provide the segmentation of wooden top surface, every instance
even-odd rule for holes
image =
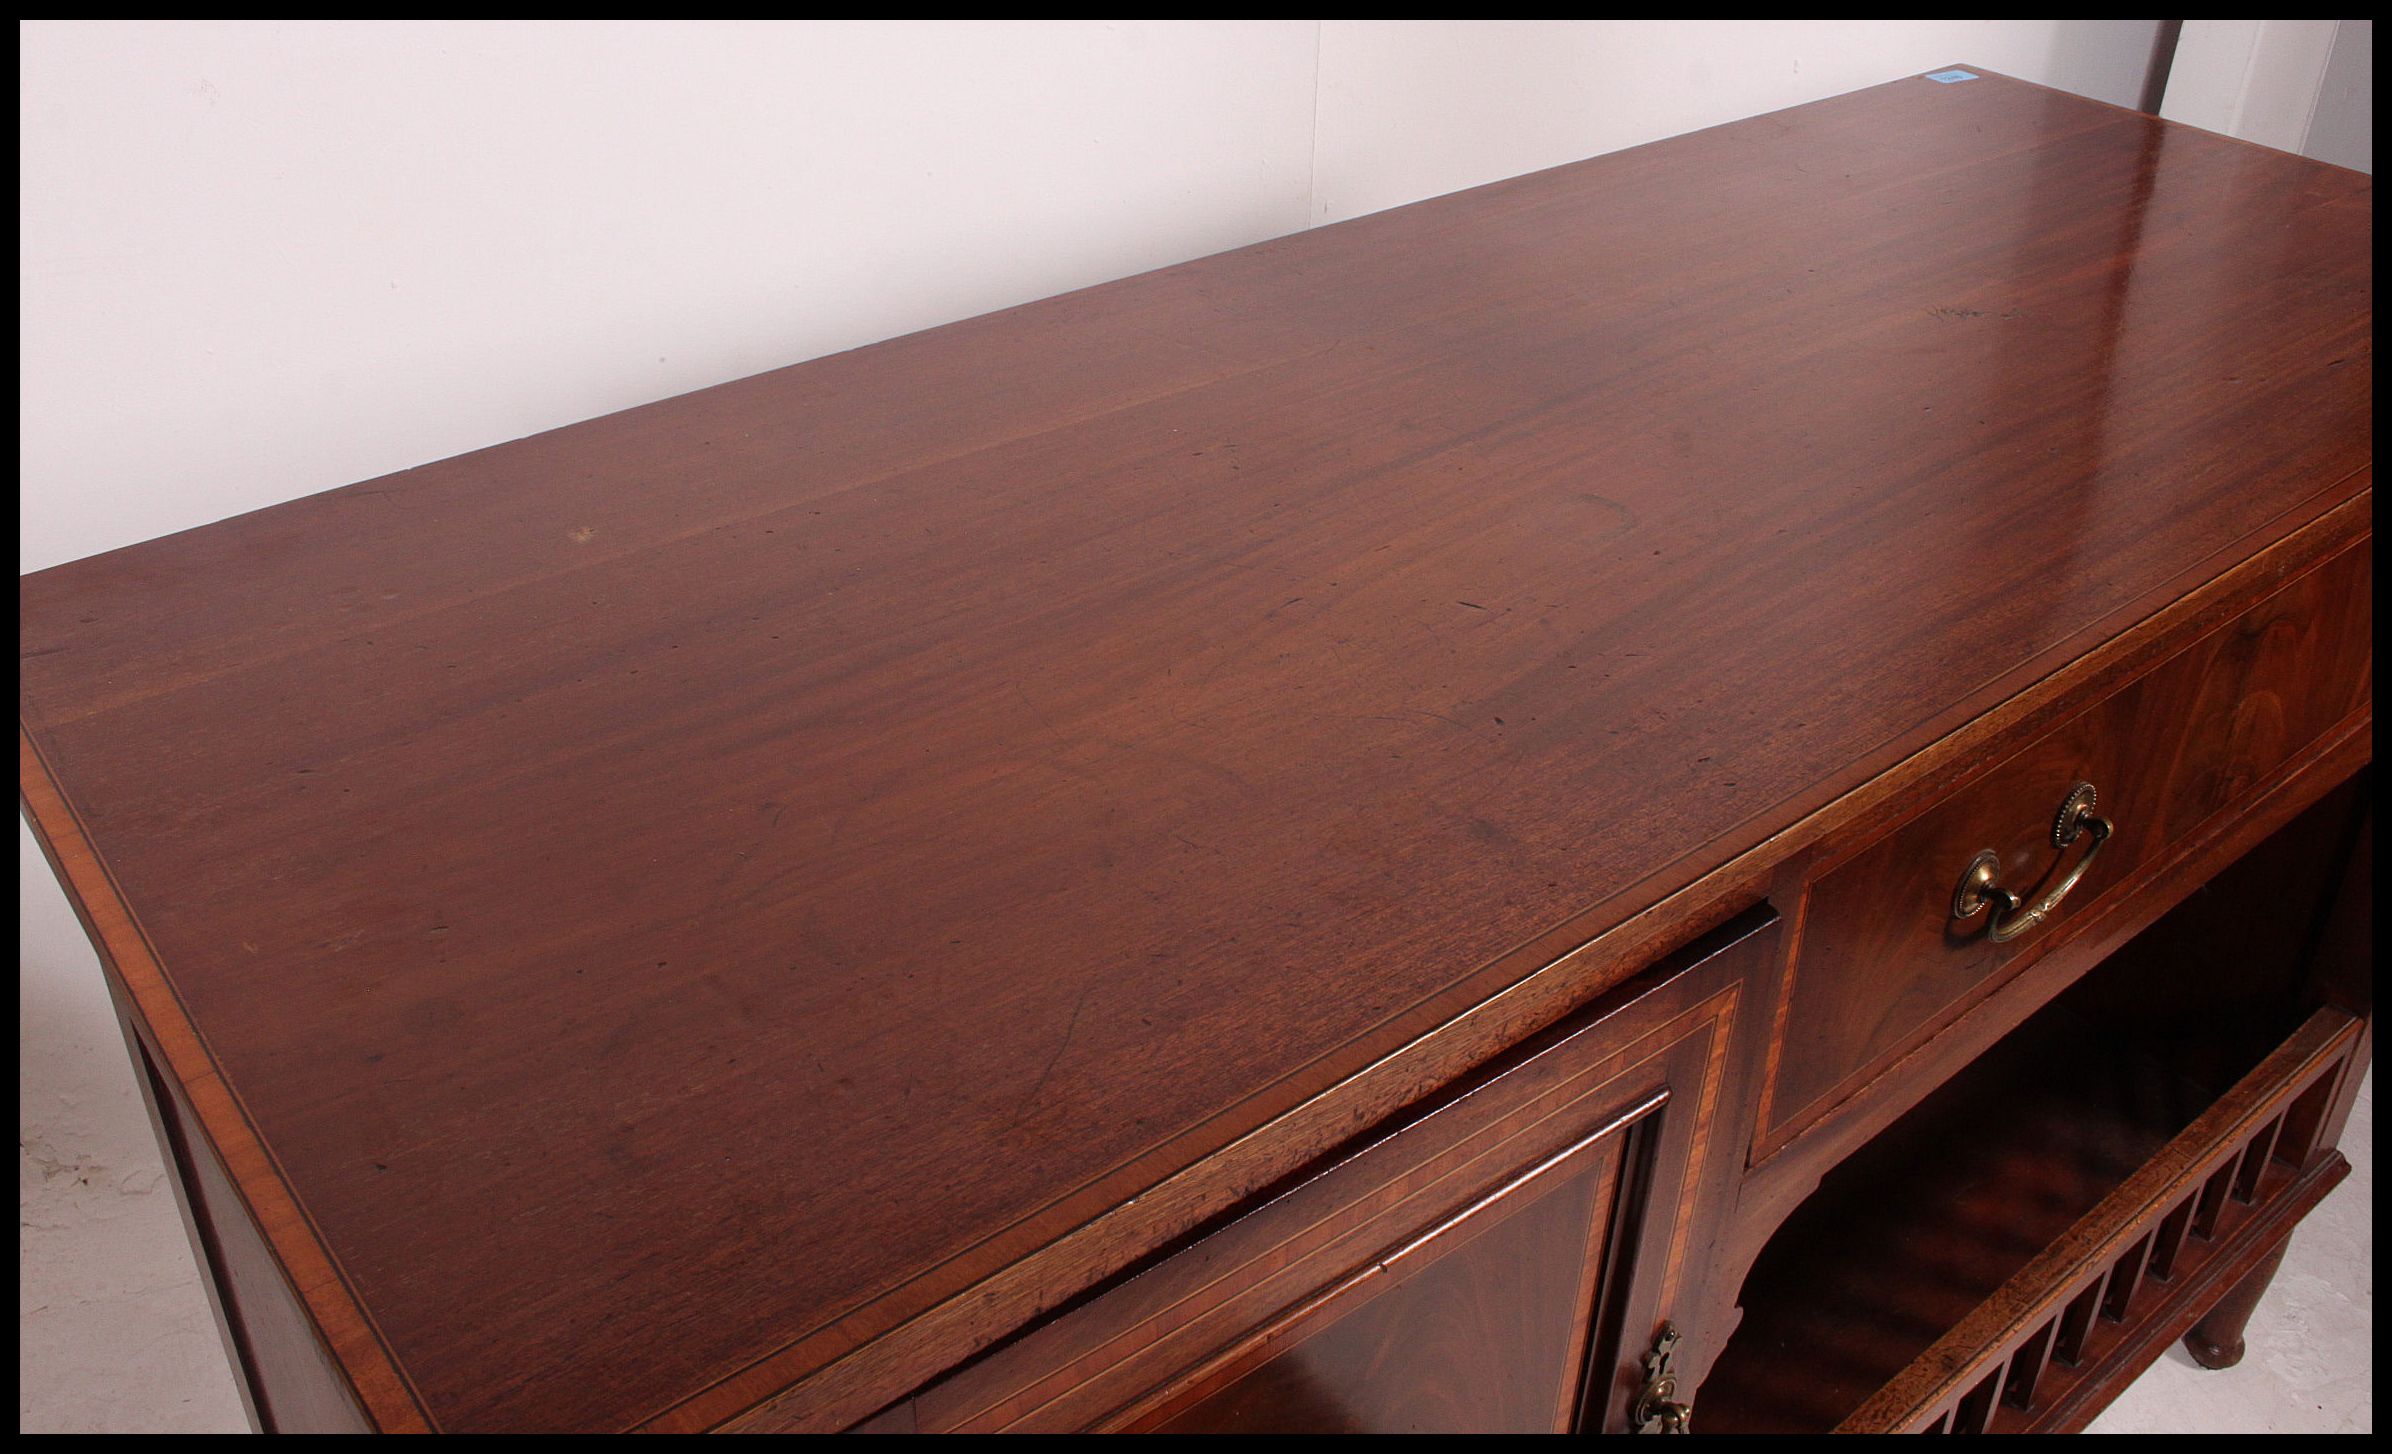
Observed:
[[[1483,983],[1505,953],[1564,924],[1595,934],[1919,748],[2047,663],[2365,488],[2372,454],[2369,179],[2014,81],[1893,84],[1373,216],[709,389],[25,577],[20,720],[216,1068],[431,1420],[449,1428],[627,1427],[676,1407],[711,1422],[710,1385],[769,1356],[798,1374],[1229,1141],[1375,1051],[1392,1018]]]

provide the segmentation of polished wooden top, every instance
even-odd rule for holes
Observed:
[[[1146,1188],[1529,968],[1526,949],[1618,925],[2256,549],[2369,488],[2372,191],[2367,177],[1992,76],[1893,84],[1375,215],[665,401],[38,573],[21,583],[26,792],[46,832],[87,834],[111,902],[159,970],[143,1013],[183,1015],[240,1116],[202,1106],[261,1210],[291,1199],[430,1422],[485,1430],[713,1422]]]

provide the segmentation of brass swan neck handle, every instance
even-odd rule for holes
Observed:
[[[2048,920],[2091,867],[2114,831],[2113,822],[2094,813],[2098,793],[2090,782],[2078,782],[2071,787],[2054,818],[2049,840],[2056,849],[2066,849],[2082,836],[2091,835],[2091,845],[2064,877],[2030,908],[2022,909],[2020,896],[2000,886],[2001,857],[1991,848],[1979,852],[1967,867],[1954,894],[1951,913],[1954,920],[1968,920],[1991,906],[1987,940],[2001,944],[2021,937]]]

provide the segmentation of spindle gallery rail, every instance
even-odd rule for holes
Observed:
[[[1837,1432],[2002,1433],[2074,1431],[2099,1410],[2080,1398],[2076,1371],[2135,1344],[2180,1337],[2207,1308],[2278,1249],[2290,1225],[2349,1172],[2341,1158],[2320,1158],[2319,1130],[2344,1076],[2350,1073],[2361,1024],[2341,1011],[2326,1008],[2056,1243],[1840,1425]]]

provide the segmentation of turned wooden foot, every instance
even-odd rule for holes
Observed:
[[[2184,1346],[2198,1364],[2207,1369],[2220,1370],[2239,1364],[2246,1350],[2244,1332],[2249,1318],[2268,1289],[2289,1245],[2289,1237],[2277,1244],[2241,1281],[2234,1286],[2184,1338]]]

